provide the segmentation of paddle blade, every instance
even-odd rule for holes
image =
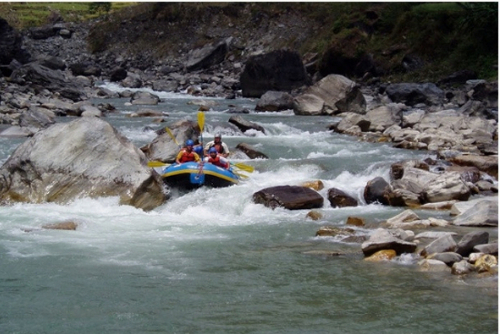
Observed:
[[[202,111],[198,112],[198,124],[200,128],[200,132],[203,132],[203,130],[205,122],[205,115]]]
[[[233,171],[234,174],[243,179],[247,179],[248,177],[247,175],[240,173],[236,171]]]
[[[254,167],[241,163],[233,163],[234,166],[238,168],[247,172],[252,173],[254,171]]]
[[[175,137],[171,131],[167,126],[165,129],[165,130],[169,135],[175,143],[176,145],[180,146]]]
[[[165,167],[170,165],[159,161],[149,161],[147,164],[148,167],[153,167],[151,168],[160,167]]]

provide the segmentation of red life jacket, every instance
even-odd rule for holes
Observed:
[[[221,161],[219,156],[218,155],[215,159],[210,156],[209,155],[208,162],[220,167],[228,169],[228,164]]]
[[[194,161],[196,160],[195,157],[194,152],[188,152],[187,150],[183,150],[183,153],[180,159],[178,160],[182,163],[187,162]]]

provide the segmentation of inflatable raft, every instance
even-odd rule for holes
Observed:
[[[201,166],[196,162],[187,162],[185,163],[168,165],[161,173],[165,183],[172,187],[191,188],[195,188],[203,186],[216,187],[225,187],[240,183],[239,182],[240,178],[231,169],[227,170],[209,163],[205,163]]]

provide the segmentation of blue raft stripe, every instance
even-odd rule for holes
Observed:
[[[173,165],[166,167],[161,177],[166,178],[178,175],[199,173],[199,165],[196,163],[182,163],[184,164]],[[210,175],[235,184],[239,183],[239,178],[230,171],[229,170],[225,170],[214,165],[205,164],[201,172],[206,175]]]

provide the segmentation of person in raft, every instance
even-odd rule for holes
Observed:
[[[200,156],[195,152],[193,150],[194,143],[192,140],[188,140],[187,139],[185,148],[182,149],[178,154],[175,161],[178,163],[183,163],[192,161],[201,162]]]
[[[213,147],[209,149],[209,156],[205,157],[204,160],[205,164],[207,162],[226,169],[229,169],[230,165],[229,161],[224,157],[219,154],[218,153],[215,147]]]
[[[200,144],[195,144],[193,149],[195,153],[196,153],[201,157],[199,158],[203,158],[205,155],[204,153],[203,146]]]
[[[213,141],[208,142],[205,146],[205,151],[209,152],[210,148],[215,147],[218,153],[224,157],[225,158],[227,158],[229,154],[229,150],[227,145],[221,140],[221,134],[218,132],[215,136]]]

